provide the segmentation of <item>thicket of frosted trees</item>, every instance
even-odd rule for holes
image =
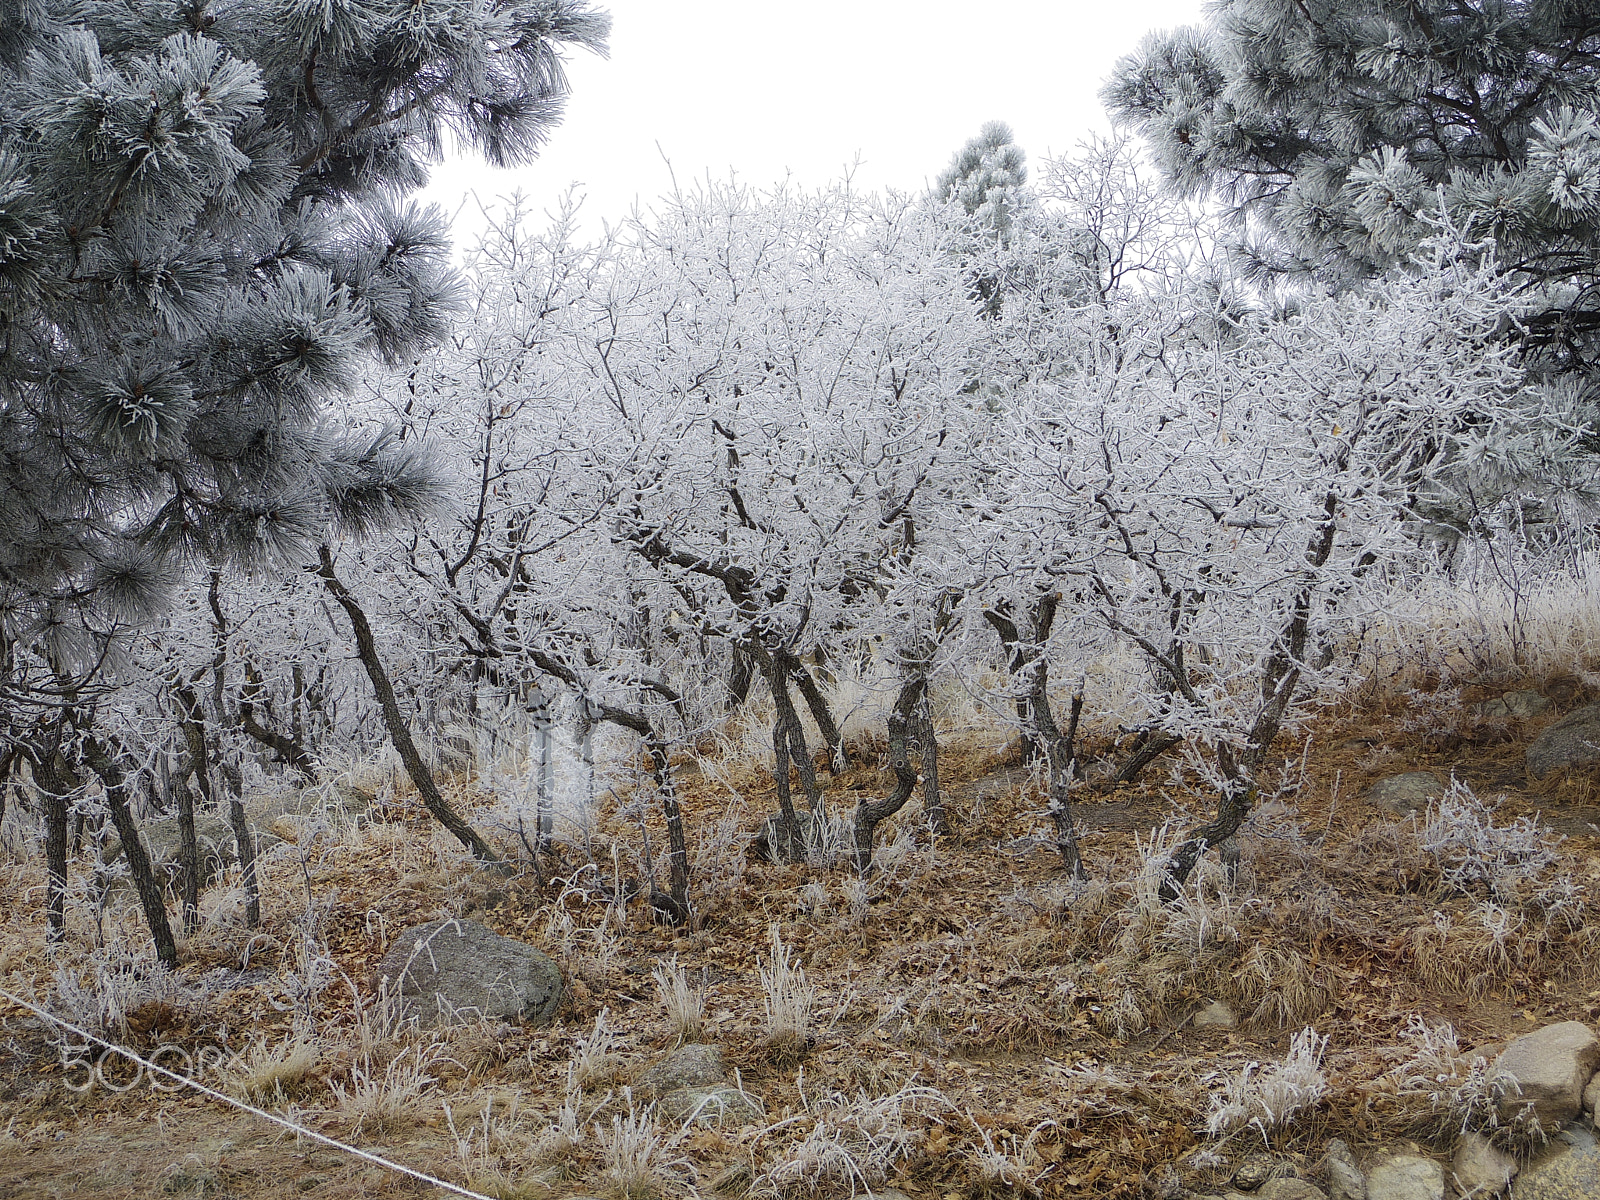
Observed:
[[[554,822],[547,713],[592,777],[597,737],[643,767],[610,779],[621,797],[662,817],[666,844],[640,848],[652,906],[675,923],[695,915],[697,830],[685,827],[673,775],[684,754],[704,751],[742,708],[760,714],[777,795],[765,842],[776,856],[836,856],[870,872],[875,827],[918,796],[935,831],[955,819],[939,801],[934,698],[964,690],[1041,761],[1064,872],[1085,870],[1071,814],[1084,728],[1107,718],[1138,734],[1114,771],[1129,780],[1164,755],[1184,755],[1215,796],[1215,813],[1175,848],[1171,888],[1239,827],[1267,781],[1277,740],[1350,672],[1364,631],[1397,587],[1449,569],[1460,544],[1529,501],[1576,516],[1583,497],[1573,388],[1527,372],[1511,328],[1537,304],[1498,263],[1495,244],[1441,211],[1423,220],[1402,261],[1361,288],[1266,306],[1212,254],[1222,230],[1155,187],[1119,142],[1043,165],[1030,186],[1004,127],[991,127],[956,160],[931,198],[713,187],[668,198],[596,240],[510,205],[467,261],[463,305],[436,350],[376,342],[392,366],[312,408],[345,431],[313,526],[275,558],[196,554],[165,611],[94,667],[92,700],[69,699],[76,736],[29,755],[33,730],[8,733],[7,765],[58,866],[74,840],[91,852],[107,799],[188,810],[257,788],[327,782],[391,745],[425,805],[472,853],[494,867],[531,869],[571,831]],[[882,729],[890,770],[880,791],[842,812],[829,780],[864,724]],[[473,770],[491,806],[474,815],[451,807],[441,776]],[[1086,673],[1105,660],[1126,665],[1115,688]],[[191,857],[182,907],[193,921],[196,872]],[[53,913],[66,872],[52,870]]]

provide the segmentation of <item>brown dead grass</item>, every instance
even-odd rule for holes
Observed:
[[[707,987],[706,1028],[784,1135],[751,1128],[694,1130],[674,1150],[705,1190],[739,1191],[828,1094],[885,1096],[914,1083],[939,1088],[951,1107],[918,1116],[915,1143],[892,1183],[916,1199],[1012,1190],[995,1179],[1023,1179],[1042,1196],[1132,1196],[1197,1145],[1211,1073],[1277,1057],[1303,1024],[1329,1036],[1330,1096],[1274,1145],[1313,1162],[1330,1135],[1360,1144],[1418,1133],[1427,1123],[1383,1084],[1410,1014],[1452,1021],[1467,1048],[1497,1041],[1546,1022],[1599,1015],[1600,916],[1549,927],[1530,909],[1512,940],[1486,936],[1477,897],[1447,895],[1405,826],[1360,798],[1384,774],[1427,767],[1454,772],[1486,797],[1504,792],[1506,817],[1542,810],[1566,836],[1564,866],[1595,894],[1594,779],[1527,783],[1520,755],[1544,721],[1488,730],[1451,711],[1481,698],[1468,689],[1429,707],[1431,725],[1393,694],[1324,714],[1301,744],[1281,747],[1293,787],[1260,812],[1242,839],[1236,880],[1210,859],[1182,906],[1155,905],[1140,853],[1179,805],[1193,817],[1208,801],[1169,760],[1135,788],[1083,787],[1079,812],[1093,879],[1069,885],[1051,849],[1025,840],[1045,823],[1037,787],[988,741],[954,741],[940,758],[956,833],[863,885],[846,871],[732,860],[724,844],[701,855],[723,873],[701,884],[695,925],[679,931],[654,924],[641,898],[620,909],[596,887],[578,888],[579,857],[509,881],[472,870],[403,794],[368,831],[321,838],[268,863],[261,935],[221,926],[190,942],[187,976],[250,965],[241,987],[193,986],[189,1004],[138,1013],[145,1038],[225,1045],[287,1044],[297,1035],[280,990],[283,973],[303,969],[309,880],[317,941],[338,971],[316,1002],[316,1063],[275,1093],[347,1133],[327,1095],[385,1064],[362,1053],[353,996],[366,995],[387,943],[408,925],[453,911],[544,948],[568,966],[570,990],[551,1029],[479,1028],[421,1042],[435,1080],[386,1146],[400,1159],[451,1178],[467,1178],[442,1113],[480,1111],[486,1096],[520,1095],[528,1115],[522,1149],[549,1144],[575,1052],[603,1007],[616,1034],[614,1070],[584,1094],[587,1125],[627,1112],[600,1096],[677,1039],[651,983],[651,968],[669,954]],[[327,1152],[294,1146],[207,1102],[138,1087],[122,1095],[68,1093],[44,1031],[11,1014],[0,1038],[0,1093],[12,1119],[0,1146],[0,1178],[21,1195],[115,1196],[209,1146],[222,1148],[212,1170],[227,1195],[384,1196],[407,1185]],[[770,777],[757,765],[723,764],[680,780],[692,849],[734,819],[749,833],[772,805]],[[767,1038],[758,966],[775,925],[820,995],[809,1041],[779,1050]],[[53,970],[35,900],[42,878],[36,862],[0,881],[11,922],[0,943],[9,985],[48,994]],[[562,1148],[563,1173],[518,1179],[515,1194],[555,1197],[604,1185],[593,1135]],[[594,882],[637,886],[639,830],[607,812],[598,825]],[[890,785],[886,771],[867,760],[827,781],[831,802],[844,808]],[[1186,1017],[1211,998],[1226,1000],[1242,1018],[1238,1030],[1191,1029]],[[76,915],[65,962],[95,941],[94,922]],[[105,1136],[121,1130],[131,1150],[95,1161]],[[646,823],[654,848],[667,841],[653,814]],[[1574,692],[1544,718],[1587,698]]]

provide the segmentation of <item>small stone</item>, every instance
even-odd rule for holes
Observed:
[[[1440,797],[1446,791],[1447,783],[1438,773],[1430,770],[1401,773],[1378,781],[1366,792],[1366,799],[1376,806],[1399,816],[1407,816],[1425,809],[1430,800]]]
[[[727,1069],[721,1049],[713,1045],[690,1043],[678,1048],[661,1060],[644,1069],[633,1082],[634,1093],[643,1100],[653,1100],[667,1093],[687,1088],[707,1088],[726,1083]]]
[[[1237,1018],[1232,1008],[1223,1001],[1213,999],[1205,1003],[1191,1018],[1191,1025],[1196,1028],[1212,1027],[1232,1030],[1237,1024]]]
[[[1582,1105],[1584,1110],[1597,1117],[1597,1123],[1600,1123],[1600,1073],[1596,1073],[1589,1081],[1585,1088],[1582,1099]]]
[[[1256,1193],[1258,1200],[1330,1200],[1321,1189],[1306,1181],[1292,1178],[1269,1179]]]
[[[1570,1021],[1549,1026],[1514,1040],[1499,1057],[1498,1063],[1518,1080],[1521,1095],[1507,1095],[1501,1105],[1503,1115],[1512,1116],[1531,1103],[1534,1113],[1545,1127],[1562,1125],[1579,1114],[1586,1086],[1600,1063],[1600,1039],[1584,1022]]]
[[[1593,1200],[1600,1195],[1600,1148],[1591,1147],[1564,1152],[1526,1169],[1516,1181],[1512,1194],[1514,1200]]]
[[[1395,1155],[1381,1159],[1372,1165],[1366,1176],[1367,1200],[1444,1200],[1445,1192],[1444,1168],[1434,1160],[1415,1155]]]
[[[1236,1170],[1231,1180],[1233,1185],[1243,1191],[1255,1191],[1268,1181],[1294,1175],[1293,1166],[1269,1154],[1257,1154],[1246,1157]]]
[[[1499,697],[1474,706],[1475,712],[1484,719],[1503,721],[1508,719],[1529,720],[1541,715],[1550,705],[1550,700],[1537,691],[1521,690],[1506,693]]]
[[[1365,1179],[1347,1143],[1340,1139],[1330,1139],[1326,1149],[1323,1164],[1331,1200],[1366,1200],[1367,1194]]]
[[[1452,1172],[1456,1188],[1464,1200],[1483,1200],[1503,1194],[1509,1187],[1518,1170],[1517,1163],[1478,1133],[1472,1132],[1464,1135],[1458,1143],[1452,1163]]]
[[[733,1087],[720,1085],[707,1088],[687,1087],[664,1093],[657,1102],[657,1111],[669,1120],[683,1125],[742,1126],[762,1120],[764,1115],[760,1107],[745,1093]]]

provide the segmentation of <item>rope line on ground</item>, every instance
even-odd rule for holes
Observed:
[[[160,1074],[207,1096],[308,1138],[381,1167],[473,1200],[493,1200],[488,1196],[395,1162],[373,1153],[347,1144],[211,1088],[189,1077],[170,1070],[145,1058],[131,1049],[93,1034],[0,987],[0,996],[60,1028],[121,1055],[138,1064],[146,1071]]]

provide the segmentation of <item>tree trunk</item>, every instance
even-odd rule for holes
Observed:
[[[166,968],[175,969],[178,963],[176,946],[166,912],[164,895],[155,877],[153,868],[128,805],[126,777],[112,754],[93,737],[85,737],[83,743],[86,760],[102,781],[109,810],[131,872],[154,943],[158,959]]]
[[[939,782],[938,765],[939,748],[929,698],[925,689],[919,713],[919,740],[924,812],[930,831],[940,836],[949,836],[950,828]]]
[[[1168,750],[1180,743],[1183,739],[1178,735],[1157,731],[1149,731],[1115,776],[1115,783],[1133,783],[1142,771]]]
[[[360,605],[336,575],[329,546],[319,546],[319,574],[330,593],[345,611],[351,622],[360,658],[379,701],[386,729],[407,771],[430,813],[480,861],[502,867],[502,861],[475,830],[456,813],[443,796],[415,744],[397,700],[392,683],[381,661],[370,625]]]
[[[908,734],[910,722],[926,690],[926,677],[919,674],[903,684],[887,723],[891,766],[896,778],[896,786],[890,796],[881,801],[862,800],[857,806],[854,817],[855,864],[859,874],[864,877],[870,874],[874,836],[877,825],[900,810],[911,797],[918,781],[917,771],[911,765]]]
[[[47,875],[47,903],[48,941],[60,941],[64,934],[65,891],[67,878],[68,810],[65,796],[77,786],[69,780],[59,761],[59,728],[42,753],[33,770],[33,781],[41,797],[45,818],[45,840]]]
[[[647,748],[651,758],[653,774],[660,794],[669,837],[668,867],[671,903],[668,907],[675,925],[686,925],[691,915],[688,891],[689,886],[686,841],[681,809],[676,795],[667,748],[653,732],[647,739]]]
[[[184,772],[175,780],[174,791],[177,802],[180,839],[180,888],[182,927],[185,938],[192,937],[198,928],[198,899],[202,866],[195,828],[194,811],[194,795],[187,781],[188,772]]]
[[[205,734],[204,718],[198,697],[190,687],[186,685],[173,689],[180,706],[180,720],[195,778],[207,808],[216,810],[220,805],[210,766],[209,744]],[[260,924],[260,900],[255,844],[242,801],[236,790],[230,788],[229,822],[235,837],[237,855],[246,896],[247,927],[257,929]]]
[[[830,774],[844,763],[842,737],[827,700],[813,677],[800,660],[786,652],[779,652],[775,657],[784,674],[793,681],[804,699],[817,725],[827,753]]]

